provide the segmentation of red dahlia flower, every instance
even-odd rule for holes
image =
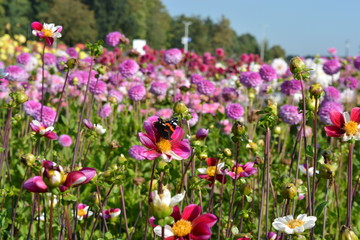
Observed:
[[[224,167],[224,163],[218,163],[216,166],[216,158],[209,158],[206,160],[208,167],[206,168],[201,168],[197,169],[201,174],[197,176],[203,179],[205,179],[211,182],[210,185],[211,187],[215,180],[215,179],[222,183],[226,183],[226,178],[222,169]]]
[[[351,139],[360,140],[360,107],[356,107],[351,110],[350,116],[347,112],[342,113],[335,111],[331,112],[330,114],[330,118],[333,124],[334,125],[326,126],[325,128],[326,134],[331,137],[335,137],[342,138],[344,142],[345,141],[349,141]]]
[[[62,26],[54,26],[56,25],[52,23],[48,24],[46,23],[42,24],[39,22],[34,22],[31,24],[32,30],[33,28],[32,34],[40,38],[43,38],[48,46],[52,46],[53,42],[54,42],[54,38],[60,38],[61,36]]]

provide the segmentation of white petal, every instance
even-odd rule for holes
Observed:
[[[169,190],[168,189],[164,189],[163,192],[161,200],[161,202],[167,206],[169,206],[171,202],[171,194]]]
[[[351,138],[351,136],[347,136],[345,133],[343,136],[343,141],[349,141]]]
[[[198,171],[198,172],[202,174],[206,174],[207,172],[207,168],[200,168],[196,170]]]
[[[315,222],[313,221],[309,221],[305,222],[304,226],[303,224],[304,229],[309,229],[314,227],[315,226]]]
[[[82,183],[86,181],[86,177],[84,176],[79,178],[73,183],[73,185],[77,185]]]
[[[163,153],[161,156],[164,161],[166,162],[170,162],[171,160],[167,155]]]
[[[42,125],[39,121],[35,120],[32,121],[32,122],[35,126],[42,127]]]
[[[305,230],[303,224],[302,226],[296,227],[292,230],[296,233],[300,233],[304,231]]]
[[[345,120],[345,124],[346,123],[350,121],[350,116],[348,112],[344,112],[343,115]]]
[[[284,231],[286,226],[286,225],[280,222],[273,222],[272,225],[274,228],[275,229],[279,231]]]
[[[222,162],[223,163],[219,163],[217,166],[217,170],[219,171],[223,168],[225,164]]]
[[[32,30],[32,34],[35,36],[37,36],[38,31],[36,30]]]
[[[169,206],[171,207],[175,206],[175,205],[183,200],[185,195],[185,190],[183,193],[175,195],[175,196],[171,198],[171,201]]]
[[[54,129],[54,127],[47,127],[45,130],[45,132],[53,131]]]
[[[167,153],[166,151],[166,154],[171,155],[173,159],[178,160],[183,160],[183,158],[179,156],[171,150],[170,149]]]
[[[294,215],[288,215],[284,217],[287,222],[288,222],[294,219],[293,216]]]
[[[301,214],[299,215],[298,215],[296,219],[299,220],[305,221],[303,219],[307,217],[307,214]]]
[[[171,226],[167,225],[165,227],[164,233],[164,237],[167,238],[173,236],[174,236],[174,234],[172,230]],[[156,235],[161,237],[162,235],[162,227],[158,225],[158,227],[157,225],[154,229],[154,232]]]
[[[294,230],[286,226],[285,231],[284,229],[285,233],[289,234],[293,234],[294,232]]]

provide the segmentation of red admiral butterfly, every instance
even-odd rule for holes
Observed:
[[[173,118],[167,121],[165,121],[161,118],[158,118],[158,121],[154,123],[154,127],[156,128],[158,132],[161,137],[168,140],[172,140],[171,137],[171,136],[175,130],[178,124],[178,118],[176,117]]]

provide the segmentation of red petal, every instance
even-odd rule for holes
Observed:
[[[216,164],[216,158],[207,158],[206,162],[207,160],[207,165],[210,166],[215,166]]]
[[[326,126],[325,129],[327,135],[331,137],[342,137],[342,136],[345,132],[345,131],[337,127],[337,126],[332,125],[330,126]]]
[[[146,158],[148,160],[153,160],[161,156],[161,154],[155,150],[150,150],[142,152],[142,156]]]
[[[334,111],[330,112],[330,118],[333,124],[339,128],[343,127],[345,123],[345,120],[343,114],[337,111]]]
[[[66,181],[64,185],[67,187],[71,187],[75,182],[77,186],[82,184],[86,181],[86,177],[82,172],[78,171],[71,171],[67,176]],[[82,181],[76,183],[79,179],[80,180]]]
[[[360,108],[358,107],[356,107],[352,109],[350,115],[350,120],[356,122],[360,124]]]
[[[40,22],[33,22],[31,25],[32,29],[40,31],[42,30],[43,26]]]
[[[192,239],[197,240],[202,240],[209,239],[211,236],[211,231],[209,226],[205,223],[200,223],[195,226],[193,226],[193,228],[191,232],[192,238]]]
[[[52,45],[54,41],[54,38],[50,37],[45,37],[46,44],[49,46],[53,46]]]
[[[47,132],[44,136],[49,139],[53,140],[57,140],[58,139],[58,135],[55,133],[51,131]]]
[[[181,219],[181,216],[180,211],[178,206],[174,206],[173,209],[173,213],[170,215],[175,219],[173,220],[177,221]]]
[[[201,212],[201,207],[195,204],[191,204],[186,207],[185,208],[182,214],[181,218],[185,220],[192,221],[197,217],[198,217]]]

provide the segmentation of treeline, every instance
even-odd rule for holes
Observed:
[[[0,34],[8,33],[11,35],[20,33],[31,37],[30,22],[37,20],[41,22],[53,22],[64,27],[65,33],[62,39],[65,43],[72,45],[79,42],[88,42],[104,38],[108,32],[119,31],[123,33],[130,39],[146,39],[151,48],[160,49],[174,47],[182,48],[181,38],[184,34],[184,21],[190,21],[189,34],[190,39],[189,49],[200,53],[207,52],[214,52],[216,48],[222,47],[230,55],[238,55],[244,53],[250,53],[261,54],[260,42],[250,33],[239,35],[231,28],[229,19],[224,16],[217,21],[197,16],[188,17],[183,15],[172,18],[160,0],[44,0],[0,0]],[[265,59],[285,56],[285,51],[278,45],[270,47],[266,41],[264,55]]]

